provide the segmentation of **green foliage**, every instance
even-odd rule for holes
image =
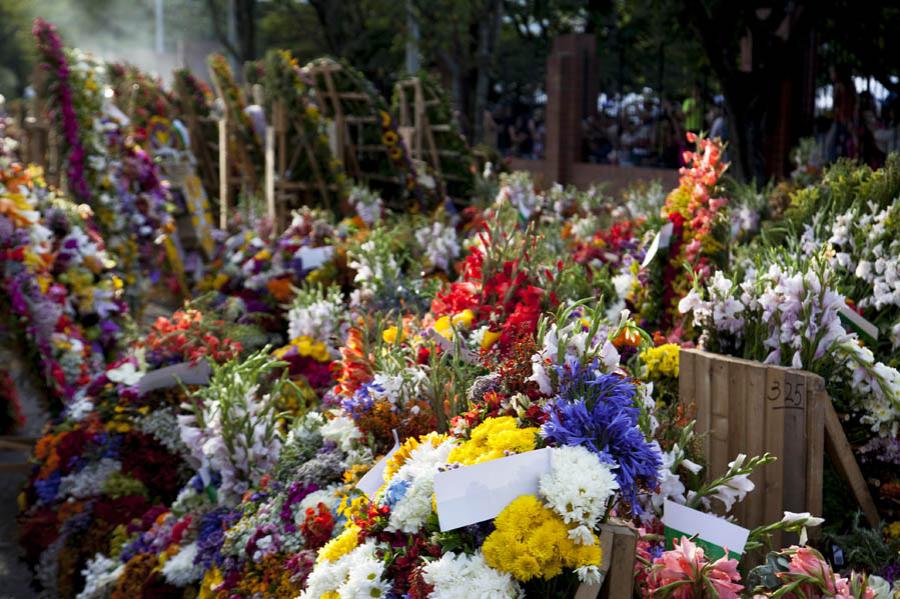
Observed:
[[[852,515],[850,529],[844,534],[834,534],[828,535],[828,540],[841,548],[844,554],[846,567],[856,570],[874,571],[892,563],[896,563],[900,545],[896,542],[889,544],[885,541],[880,531],[860,525],[861,514],[857,511]]]
[[[845,212],[854,207],[864,207],[869,201],[882,208],[891,204],[900,194],[900,154],[890,154],[883,168],[874,171],[868,166],[862,166],[850,160],[842,159],[827,169],[821,181],[815,185],[804,188],[795,193],[786,217],[795,224],[811,223],[817,217],[821,223],[831,223],[837,215]]]

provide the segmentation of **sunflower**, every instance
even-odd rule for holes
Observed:
[[[389,147],[393,148],[397,144],[399,137],[396,132],[392,130],[389,130],[384,132],[382,136],[382,140],[383,144]]]

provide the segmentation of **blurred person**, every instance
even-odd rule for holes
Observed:
[[[703,122],[701,95],[700,87],[695,83],[692,87],[691,96],[684,100],[682,106],[682,110],[684,117],[684,126],[686,130],[699,135]]]
[[[533,139],[531,135],[531,131],[533,127],[531,120],[526,110],[523,108],[518,111],[518,114],[510,127],[510,134],[513,144],[515,155],[522,158],[531,158],[533,149]]]
[[[857,145],[854,133],[854,122],[856,113],[857,101],[855,86],[850,73],[846,67],[837,67],[832,65],[828,68],[833,87],[833,120],[825,141],[825,158],[828,163],[834,162],[840,157],[857,157]]]
[[[898,122],[898,96],[892,92],[885,100],[882,105],[881,118],[880,126],[873,131],[873,136],[879,150],[885,154],[900,151],[900,122]]]
[[[540,159],[544,157],[546,133],[546,127],[544,117],[544,110],[541,108],[536,108],[531,121],[532,129],[531,133],[533,140],[533,158]]]
[[[877,114],[877,106],[873,95],[868,91],[863,91],[859,96],[856,134],[859,146],[859,156],[863,162],[873,168],[878,168],[883,165],[885,154],[878,148],[873,132],[881,126]]]
[[[505,105],[501,105],[497,110],[494,118],[497,128],[497,149],[504,157],[509,156],[512,150],[512,139],[510,135],[511,123],[511,117],[510,108]]]
[[[485,109],[482,116],[483,139],[485,144],[495,149],[498,147],[498,126],[490,110]]]

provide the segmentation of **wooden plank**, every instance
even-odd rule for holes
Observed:
[[[728,429],[729,423],[729,395],[731,391],[729,387],[729,379],[730,363],[724,360],[712,360],[710,364],[710,386],[709,397],[711,414],[710,419],[709,450],[709,476],[714,477],[721,476],[727,469],[727,464],[733,458],[730,454]]]
[[[730,363],[728,374],[728,404],[729,416],[727,424],[727,456],[730,461],[742,448],[748,445],[746,427],[745,429],[746,415],[745,410],[748,372],[749,368],[746,364],[739,362]],[[746,511],[748,498],[736,505],[733,512],[738,521],[746,523]]]
[[[608,570],[599,594],[600,599],[630,599],[633,595],[635,554],[636,554],[637,534],[631,527],[612,525],[601,525],[601,531],[605,531],[607,527],[613,530],[613,547]]]
[[[711,414],[710,393],[710,365],[711,359],[709,355],[702,353],[696,353],[695,358],[694,381],[695,399],[697,411],[695,432],[701,436],[703,452],[709,461],[711,457],[710,445]],[[707,476],[710,476],[710,468],[707,468]]]
[[[755,363],[748,363],[744,365],[745,371],[745,386],[744,411],[745,429],[744,438],[746,443],[743,447],[749,456],[761,455],[765,452],[766,406],[765,392],[766,388],[766,369],[763,365]],[[756,491],[749,497],[745,499],[743,525],[753,527],[765,524],[765,492],[771,464],[759,469],[750,477],[756,486]],[[742,447],[736,447],[739,451]]]
[[[803,371],[789,370],[784,373],[784,391],[781,411],[784,418],[784,436],[782,464],[784,477],[782,510],[797,512],[806,511],[807,428],[806,430],[807,386],[809,375]],[[785,542],[795,544],[799,539],[794,535],[787,535]]]
[[[807,420],[807,451],[806,476],[806,510],[815,516],[821,516],[823,512],[824,459],[825,447],[825,405],[831,402],[825,389],[824,382],[821,377],[811,375],[808,391]],[[820,527],[814,527],[808,530],[810,538],[816,539],[820,534]]]
[[[27,473],[32,471],[34,467],[34,464],[28,463],[0,463],[0,473]]]
[[[783,516],[784,468],[784,453],[785,423],[783,405],[783,399],[785,383],[783,370],[769,367],[766,371],[766,397],[765,409],[766,417],[765,442],[765,450],[777,457],[776,461],[768,465],[765,488],[760,490],[764,496],[764,512],[763,517],[766,522],[772,522],[780,520]],[[780,533],[776,533],[773,538],[774,546],[782,546]]]
[[[826,445],[829,455],[840,473],[848,483],[854,496],[862,509],[870,525],[876,530],[880,528],[881,519],[864,478],[854,456],[852,448],[847,439],[839,418],[833,406],[829,401],[824,405],[825,417]]]

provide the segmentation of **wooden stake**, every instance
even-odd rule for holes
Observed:
[[[861,507],[869,523],[877,531],[881,525],[881,519],[867,485],[844,432],[839,417],[831,403],[827,402],[825,406],[825,420],[826,444],[829,455],[840,473],[848,483],[855,498]]]
[[[229,206],[229,184],[228,143],[227,118],[223,116],[218,122],[219,146],[219,187],[220,219],[219,228],[227,231]]]
[[[267,124],[265,132],[265,193],[267,209],[267,213],[271,223],[271,235],[273,239],[280,233],[280,225],[277,221],[275,210],[275,158],[274,154],[275,128]]]

